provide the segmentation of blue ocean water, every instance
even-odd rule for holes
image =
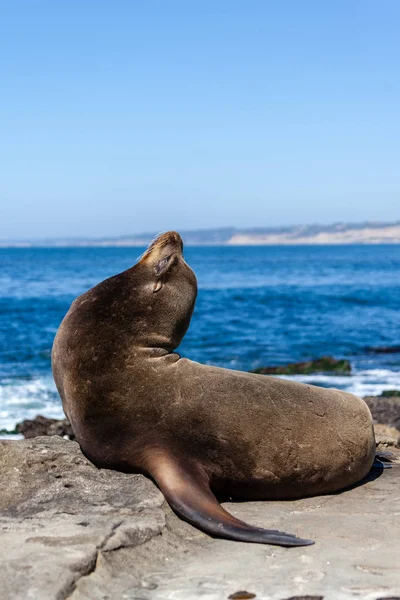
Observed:
[[[234,369],[249,370],[265,365],[274,365],[326,355],[351,359],[353,374],[347,377],[321,375],[292,377],[298,380],[345,389],[362,396],[400,387],[400,353],[372,354],[365,349],[372,346],[392,346],[400,344],[400,245],[367,246],[249,247],[190,247],[185,249],[185,258],[197,274],[199,293],[191,326],[179,350],[181,354],[198,361]],[[57,417],[62,416],[62,407],[51,376],[50,351],[56,330],[74,298],[103,279],[132,265],[145,248],[2,248],[0,252],[0,429],[12,429],[18,421],[40,414]]]

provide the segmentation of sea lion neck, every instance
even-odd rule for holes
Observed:
[[[179,354],[175,352],[169,351],[162,347],[155,347],[135,346],[133,354],[134,358],[134,362],[139,362],[150,360],[148,361],[163,359],[167,363],[175,363],[181,358]]]
[[[161,353],[168,354],[174,351],[180,344],[189,326],[197,294],[197,283],[195,275],[184,259],[182,254],[183,246],[182,239],[178,233],[172,231],[161,235],[151,243],[148,249],[136,265],[128,273],[128,285],[121,280],[123,289],[130,289],[128,302],[129,306],[129,313],[124,310],[125,303],[121,303],[122,310],[127,315],[127,319],[134,317],[134,331],[125,319],[126,329],[132,331],[134,338],[132,342],[136,345],[143,348],[157,349]]]

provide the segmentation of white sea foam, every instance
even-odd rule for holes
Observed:
[[[53,381],[50,375],[47,377],[40,377],[27,380],[15,379],[6,379],[1,381],[0,388],[0,429],[13,430],[16,424],[24,419],[31,419],[40,414],[52,418],[63,418],[63,413],[61,403]]]
[[[379,395],[388,390],[400,389],[400,372],[383,369],[371,369],[369,370],[362,370],[356,371],[350,376],[342,376],[322,374],[282,376],[281,377],[305,383],[327,387],[337,388],[361,397]]]

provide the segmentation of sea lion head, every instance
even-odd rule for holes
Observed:
[[[163,347],[169,351],[173,350],[179,345],[189,326],[197,294],[197,281],[194,273],[183,258],[183,242],[178,232],[170,231],[159,236],[152,242],[137,264],[133,268],[139,287],[135,290],[140,294],[141,303],[140,335],[145,341],[146,345],[154,347]]]

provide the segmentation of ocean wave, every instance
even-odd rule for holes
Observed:
[[[52,418],[64,418],[61,402],[51,375],[47,376],[23,380],[15,378],[11,379],[3,379],[0,383],[0,430],[6,430],[10,431],[14,430],[16,424],[24,419],[31,419],[35,417],[39,414]]]
[[[308,375],[302,375],[280,376],[282,378],[318,386],[329,388],[336,388],[356,395],[360,397],[379,395],[388,390],[400,389],[400,372],[386,369],[369,369],[356,371],[352,375],[346,376],[342,376],[322,374]]]

